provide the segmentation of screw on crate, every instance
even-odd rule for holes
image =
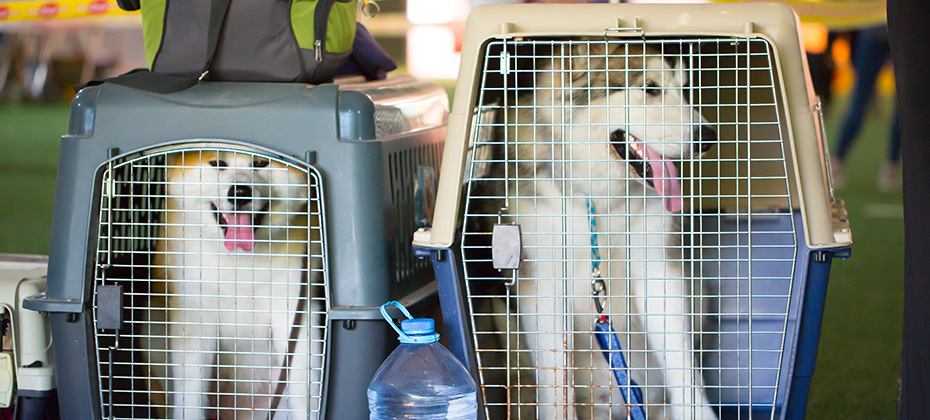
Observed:
[[[812,257],[815,262],[820,263],[825,263],[829,261],[831,256],[831,253],[826,251],[817,251],[812,253]]]
[[[414,246],[416,247],[413,248],[414,256],[421,260],[429,258],[438,263],[443,261],[443,254],[442,250],[430,249],[423,248]]]

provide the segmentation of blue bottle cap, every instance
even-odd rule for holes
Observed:
[[[431,334],[435,332],[435,323],[433,319],[427,318],[415,318],[401,321],[401,328],[404,333],[410,335],[420,335]]]
[[[435,323],[433,319],[427,318],[414,318],[401,321],[401,329],[402,333],[399,337],[400,343],[409,343],[426,344],[435,342],[439,340],[439,334],[435,332]]]
[[[426,344],[435,342],[439,340],[440,335],[435,332],[435,323],[433,319],[427,318],[413,318],[404,306],[398,302],[394,301],[390,301],[381,306],[380,310],[383,317],[399,335],[398,339],[401,343]],[[386,310],[390,306],[396,306],[408,319],[401,321],[401,328],[397,328]]]

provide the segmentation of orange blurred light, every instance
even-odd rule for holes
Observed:
[[[806,52],[813,54],[821,54],[826,52],[828,47],[828,39],[829,33],[827,27],[821,24],[808,22],[801,22],[801,28],[802,36]]]

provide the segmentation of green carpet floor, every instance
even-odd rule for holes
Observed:
[[[846,202],[855,242],[852,259],[834,262],[831,276],[816,373],[813,382],[807,418],[817,420],[844,419],[893,419],[895,414],[901,347],[901,318],[903,294],[903,224],[900,193],[880,193],[874,182],[886,150],[891,103],[887,98],[877,102],[868,115],[858,142],[847,162],[847,187],[837,192]],[[59,138],[67,129],[68,106],[64,105],[0,105],[0,224],[0,252],[44,254],[48,252]],[[828,117],[828,132],[834,142],[837,136],[838,116],[846,105],[838,100]]]
[[[56,171],[58,160],[58,148],[61,135],[67,132],[69,106],[60,104],[48,105],[0,105],[0,252],[47,254],[49,249]]]

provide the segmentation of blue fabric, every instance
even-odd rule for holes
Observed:
[[[630,410],[630,415],[633,420],[646,420],[642,394],[638,386],[635,382],[629,375],[629,371],[618,339],[616,334],[606,317],[605,317],[596,323],[595,328],[595,336],[602,351],[609,363],[619,386],[622,394]]]
[[[387,73],[397,68],[396,64],[361,23],[357,23],[355,41],[354,39],[352,51],[347,61],[340,70],[338,74],[347,75],[363,75],[368,81],[386,79]]]

